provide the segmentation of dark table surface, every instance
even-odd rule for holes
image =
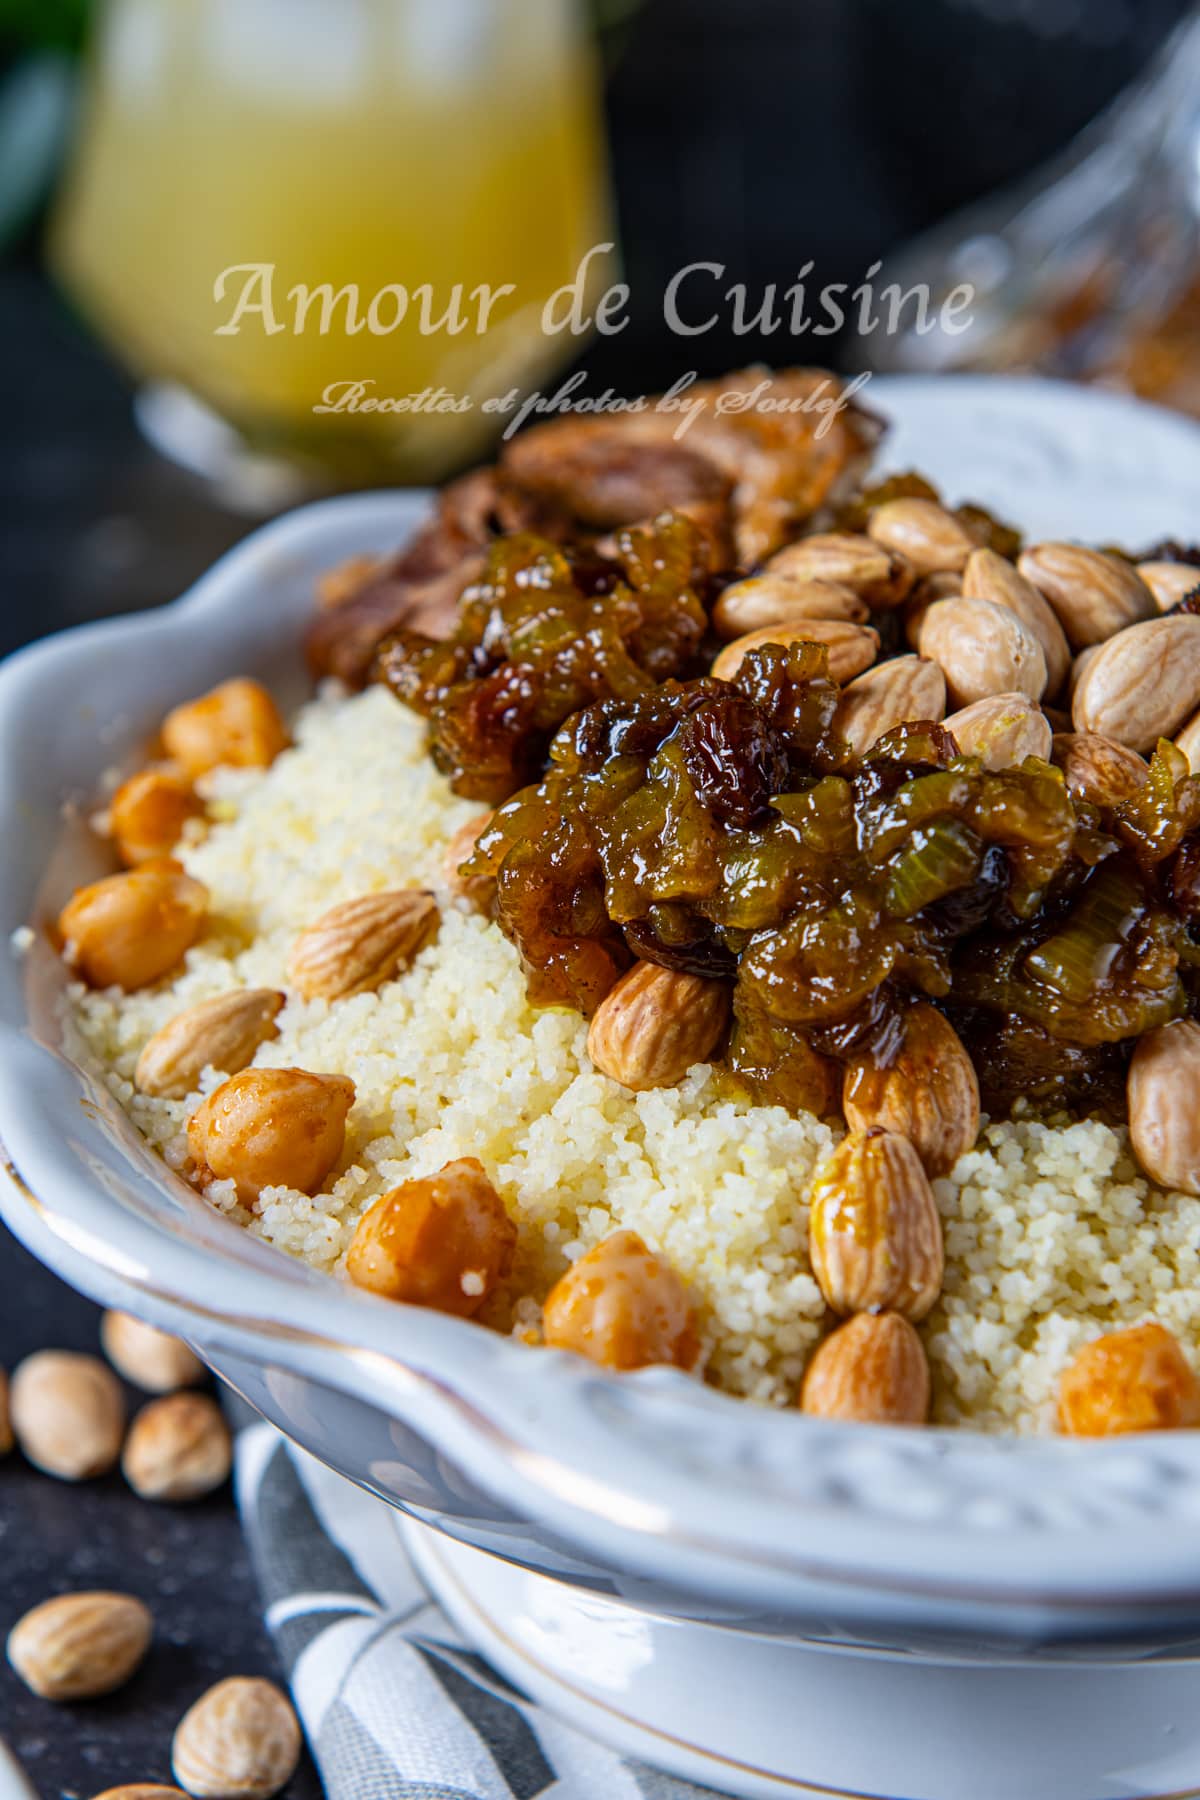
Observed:
[[[170,1778],[170,1741],[179,1716],[209,1684],[232,1673],[278,1677],[230,1490],[188,1508],[153,1505],[135,1497],[118,1474],[76,1487],[39,1474],[14,1453],[0,1463],[0,1638],[26,1609],[56,1592],[110,1586],[140,1595],[155,1615],[158,1635],[151,1655],[129,1686],[105,1700],[63,1708],[34,1697],[0,1662],[0,1727],[40,1796],[83,1799],[117,1783]],[[0,446],[0,655],[35,635],[105,613],[139,608],[172,597],[248,527],[142,447],[130,418],[128,390],[31,271],[0,277],[0,344],[22,346],[21,357],[6,356],[0,376],[0,411],[8,436]],[[36,1263],[0,1226],[0,1367],[11,1369],[25,1354],[47,1346],[98,1352],[98,1310]],[[307,1762],[285,1792],[294,1800],[315,1800],[321,1785]],[[130,1409],[144,1398],[129,1390]]]

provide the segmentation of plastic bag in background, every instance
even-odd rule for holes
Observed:
[[[907,291],[924,283],[930,292],[928,306],[905,305],[897,332],[878,330],[859,339],[859,359],[879,369],[917,371],[997,370],[1028,371],[1120,387],[1200,416],[1200,11],[1198,7],[1170,38],[1147,71],[1060,157],[1020,186],[968,208],[888,259],[882,277]],[[970,307],[950,314],[956,330],[944,329],[940,303],[964,283],[975,291]]]

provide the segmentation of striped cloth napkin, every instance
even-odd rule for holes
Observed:
[[[469,1648],[423,1586],[380,1502],[287,1443],[272,1427],[260,1421],[242,1426],[237,1439],[237,1497],[270,1629],[330,1800],[620,1800],[714,1800],[711,1791],[651,1770],[602,1747],[528,1701]]]

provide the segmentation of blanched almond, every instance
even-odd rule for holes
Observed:
[[[772,576],[829,582],[849,587],[874,608],[887,609],[901,604],[913,585],[914,571],[906,561],[862,533],[818,533],[785,547],[774,555],[765,567]]]
[[[939,1297],[944,1272],[941,1223],[930,1185],[915,1147],[905,1138],[885,1130],[852,1131],[818,1167],[810,1199],[809,1254],[814,1274],[828,1304],[839,1314],[894,1309],[914,1321],[924,1317]]]
[[[1052,735],[1050,724],[1039,707],[1022,694],[1012,693],[979,700],[947,717],[944,722],[963,754],[981,758],[986,768],[994,771],[1020,765],[1028,755],[1048,760],[1051,751]]]
[[[1160,613],[1169,611],[1189,595],[1200,590],[1200,568],[1193,565],[1167,561],[1154,561],[1137,564],[1137,573],[1152,593]]]
[[[972,551],[963,574],[962,591],[965,597],[989,600],[1007,607],[1031,629],[1041,645],[1047,668],[1046,693],[1054,697],[1061,688],[1071,665],[1071,651],[1059,620],[1046,599],[1010,562],[989,549],[981,548]]]
[[[720,636],[729,640],[768,626],[786,625],[790,627],[806,619],[837,619],[866,624],[871,612],[866,602],[851,587],[821,580],[799,580],[768,572],[733,584],[724,590],[712,613],[712,624]]]
[[[172,1748],[172,1766],[176,1779],[195,1800],[269,1800],[287,1784],[298,1765],[301,1748],[300,1728],[290,1702],[278,1687],[264,1679],[233,1677],[217,1683],[202,1695],[182,1718],[175,1732]]]
[[[206,1376],[205,1366],[183,1341],[123,1312],[107,1311],[103,1316],[100,1329],[101,1343],[108,1360],[128,1381],[150,1393],[165,1393],[200,1383]]]
[[[858,756],[863,756],[882,735],[901,723],[919,720],[941,720],[945,712],[946,692],[944,675],[936,663],[914,656],[901,656],[879,664],[851,681],[842,692],[833,726]]]
[[[937,600],[962,597],[961,576],[947,572],[925,577],[914,587],[904,605],[904,630],[906,643],[915,651],[919,648],[920,633],[930,606]]]
[[[1128,626],[1153,617],[1157,609],[1152,592],[1131,565],[1116,557],[1067,542],[1049,541],[1026,549],[1017,560],[1020,573],[1045,596],[1057,615],[1072,648],[1077,650],[1106,640]]]
[[[182,1392],[164,1396],[143,1407],[132,1423],[123,1452],[122,1469],[128,1483],[140,1497],[154,1501],[179,1502],[192,1501],[218,1489],[228,1478],[232,1464],[232,1441],[220,1407],[207,1395]]]
[[[867,1423],[913,1425],[925,1423],[930,1405],[930,1375],[925,1351],[915,1328],[899,1312],[859,1313],[827,1336],[815,1351],[806,1370],[801,1396],[801,1408],[807,1413],[827,1418]]]
[[[119,1458],[125,1425],[125,1405],[120,1386],[112,1372],[96,1357],[66,1351],[44,1350],[26,1357],[13,1373],[10,1396],[11,1423],[17,1442],[28,1460],[47,1473],[69,1481],[86,1480],[107,1472]]]
[[[366,895],[334,907],[297,937],[288,959],[288,979],[305,998],[339,999],[374,990],[403,973],[436,932],[440,916],[434,896],[425,890],[409,889]]]
[[[1082,1348],[1064,1372],[1060,1383],[1059,1428],[1068,1435],[1095,1437],[1200,1426],[1200,1386],[1177,1341],[1161,1324],[1151,1321],[1135,1327],[1103,1335]]]
[[[1072,706],[1072,720],[1077,731],[1105,735],[1136,751],[1150,752],[1160,737],[1172,737],[1200,707],[1200,617],[1178,613],[1127,627],[1096,650],[1076,688]]]
[[[273,989],[237,990],[200,1003],[175,1016],[146,1043],[135,1068],[134,1082],[141,1092],[158,1097],[182,1098],[196,1091],[203,1071],[210,1067],[226,1075],[238,1073],[250,1063],[260,1045],[279,1036],[275,1020],[286,1001],[286,995]]]
[[[720,1041],[729,1017],[729,993],[724,983],[666,969],[641,960],[622,976],[596,1009],[587,1036],[587,1052],[596,1068],[626,1087],[638,1091],[677,1084],[694,1064],[707,1062]]]
[[[108,1591],[89,1591],[64,1594],[46,1601],[26,1613],[12,1629],[6,1646],[9,1662],[28,1688],[41,1697],[58,1703],[95,1698],[112,1692],[130,1679],[147,1653],[153,1633],[153,1619],[144,1604],[130,1595]]]
[[[893,553],[903,556],[919,576],[962,570],[975,546],[975,540],[955,515],[933,501],[914,497],[889,500],[871,512],[868,524],[869,536]]]
[[[1189,1020],[1179,1020],[1148,1032],[1139,1039],[1129,1067],[1127,1094],[1130,1137],[1135,1154],[1146,1175],[1171,1190],[1200,1196],[1200,1025]]]
[[[771,626],[748,633],[728,644],[713,662],[711,674],[718,679],[731,680],[747,653],[764,645],[806,642],[821,644],[827,649],[830,675],[835,682],[845,682],[869,666],[875,659],[880,642],[878,633],[872,628],[838,620],[809,619],[792,626],[785,625]]]
[[[973,1062],[953,1026],[934,1006],[918,1001],[904,1014],[902,1045],[889,1063],[882,1068],[872,1055],[858,1053],[846,1063],[842,1097],[847,1126],[862,1134],[878,1127],[903,1137],[912,1144],[931,1178],[949,1174],[961,1156],[975,1145],[980,1129],[980,1092]]]
[[[1046,688],[1046,664],[1041,645],[1029,627],[1007,608],[990,601],[960,597],[934,602],[925,614],[919,637],[920,653],[939,663],[945,674],[949,699],[958,708],[1001,694],[1017,693],[1038,701]]]
[[[1113,806],[1131,798],[1145,786],[1148,776],[1148,766],[1141,756],[1112,739],[1097,734],[1066,732],[1053,735],[1051,761],[1063,771],[1068,790],[1077,797],[1101,806]]]

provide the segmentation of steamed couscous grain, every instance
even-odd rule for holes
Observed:
[[[823,1121],[731,1098],[708,1067],[694,1067],[678,1086],[633,1094],[591,1067],[585,1051],[587,1025],[575,1012],[531,1009],[517,952],[499,930],[445,891],[446,841],[479,811],[455,796],[427,758],[424,723],[379,687],[353,698],[326,692],[295,720],[295,744],[267,770],[221,770],[206,778],[211,830],[177,853],[211,894],[209,923],[174,980],[130,995],[70,987],[72,1026],[132,1120],[174,1168],[186,1166],[185,1120],[222,1075],[207,1070],[198,1093],[181,1100],[150,1098],[132,1086],[137,1057],[150,1036],[183,1008],[236,987],[286,988],[286,956],[297,934],[337,902],[401,885],[434,888],[443,909],[439,931],[398,981],[336,1003],[289,994],[276,1039],[259,1047],[254,1064],[349,1075],[357,1090],[340,1167],[316,1196],[268,1187],[254,1216],[241,1210],[230,1182],[211,1184],[208,1199],[276,1247],[339,1275],[357,1222],[380,1193],[461,1157],[479,1157],[519,1229],[513,1273],[480,1316],[500,1329],[535,1330],[543,1296],[568,1264],[619,1227],[635,1230],[687,1281],[699,1309],[709,1378],[732,1393],[775,1405],[794,1402],[805,1363],[822,1330],[826,1309],[807,1259],[807,1194],[815,1164],[835,1140]],[[1135,1171],[1126,1133],[1093,1121],[1060,1127],[1020,1120],[992,1126],[935,1189],[947,1237],[944,1296],[922,1328],[934,1375],[934,1421],[994,1430],[1050,1429],[1058,1374],[1082,1342],[1113,1326],[1158,1317],[1194,1356],[1200,1330],[1200,1200],[1162,1192]]]

